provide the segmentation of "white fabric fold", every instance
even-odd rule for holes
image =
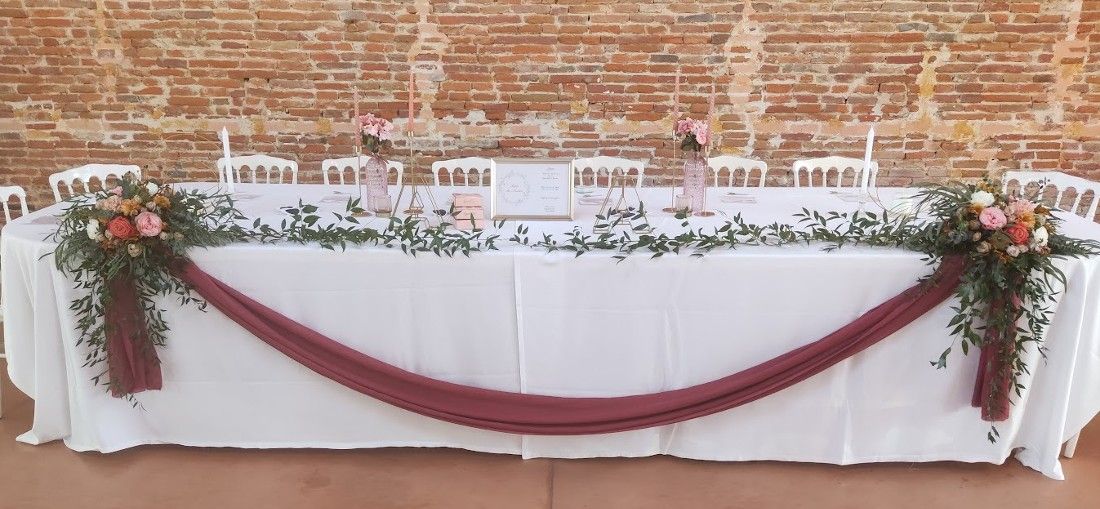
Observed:
[[[374,401],[317,375],[265,345],[219,313],[163,300],[172,333],[163,351],[165,389],[138,395],[143,411],[91,384],[95,369],[85,368],[68,303],[79,294],[52,266],[51,243],[41,240],[54,228],[40,219],[59,210],[55,205],[7,225],[0,241],[8,370],[15,385],[36,400],[33,428],[18,439],[33,444],[62,439],[74,450],[114,451],[142,444],[169,443],[200,446],[345,448],[402,446],[451,447],[535,457],[638,456],[664,454],[707,460],[780,460],[844,464],[889,461],[954,461],[1002,463],[1018,447],[1021,462],[1053,478],[1063,478],[1058,459],[1061,445],[1100,411],[1100,287],[1095,259],[1058,261],[1071,280],[1047,336],[1048,359],[1030,355],[1034,376],[994,445],[984,439],[988,426],[969,402],[977,360],[953,354],[945,371],[928,365],[951,341],[945,327],[952,313],[945,303],[881,343],[796,386],[742,407],[672,426],[605,435],[569,437],[525,437],[467,428],[426,418]],[[922,254],[892,249],[848,248],[826,254],[818,246],[746,247],[695,258],[684,255],[652,259],[640,254],[617,264],[608,253],[573,254],[502,245],[500,251],[450,259],[377,248],[330,252],[312,246],[240,245],[192,253],[201,269],[287,316],[381,360],[438,379],[503,390],[562,395],[610,396],[682,388],[732,373],[822,337],[905,288],[929,271]],[[738,189],[756,203],[722,203],[719,190],[709,202],[726,214],[742,213],[750,222],[789,222],[800,209],[851,210],[859,205],[823,189]],[[239,203],[245,213],[273,223],[283,219],[277,207],[303,200],[333,209],[333,186],[240,186],[240,192],[257,196]],[[1063,231],[1077,237],[1100,238],[1100,226],[1071,216]],[[574,222],[533,222],[531,236],[569,231]],[[641,190],[650,211],[665,205],[669,190]],[[680,220],[655,211],[649,221],[665,231],[678,231]],[[580,205],[577,224],[590,231],[596,206]],[[451,191],[470,192],[478,188],[436,189],[436,199],[444,206]],[[692,218],[693,226],[719,225],[724,218]],[[881,190],[885,201],[912,190]]]

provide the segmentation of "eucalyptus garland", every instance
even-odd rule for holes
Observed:
[[[255,219],[250,225],[228,195],[172,191],[170,187],[151,181],[124,180],[119,188],[71,201],[53,238],[59,243],[54,255],[58,269],[70,274],[83,295],[72,302],[82,343],[89,345],[85,365],[96,366],[106,360],[104,310],[109,301],[108,282],[123,273],[133,279],[154,347],[164,345],[169,328],[156,297],[178,295],[180,304],[205,306],[171,271],[172,264],[191,249],[245,242],[310,244],[333,250],[362,245],[398,249],[412,256],[423,254],[452,257],[497,250],[503,245],[572,253],[609,252],[616,261],[636,255],[655,257],[684,253],[694,256],[746,246],[820,245],[827,251],[855,245],[903,248],[924,253],[932,266],[945,256],[965,256],[969,262],[956,291],[957,303],[948,326],[955,340],[932,365],[945,369],[950,353],[957,347],[964,354],[1010,336],[1014,344],[997,352],[1011,369],[1009,387],[1018,395],[1024,386],[1017,380],[1030,370],[1022,353],[1034,342],[1042,353],[1041,337],[1051,318],[1051,304],[1066,279],[1053,260],[1100,254],[1100,244],[1090,240],[1071,239],[1059,233],[1059,219],[1027,198],[1001,194],[997,182],[955,183],[925,187],[918,196],[920,214],[893,214],[889,212],[820,212],[803,209],[792,223],[753,224],[736,215],[715,227],[694,229],[683,214],[679,233],[654,232],[645,221],[645,208],[617,210],[596,218],[597,234],[576,227],[568,233],[533,235],[525,224],[510,226],[500,221],[483,230],[457,231],[447,220],[451,211],[435,210],[435,224],[413,218],[392,218],[380,229],[363,224],[358,217],[364,212],[358,200],[349,199],[343,210],[323,216],[318,206],[302,202],[284,208],[287,217],[274,225]],[[154,213],[163,221],[157,235],[130,234],[122,222],[140,230],[138,216],[148,220],[146,213]],[[987,438],[996,440],[996,427]]]

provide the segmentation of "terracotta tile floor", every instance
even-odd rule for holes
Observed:
[[[29,428],[33,403],[10,385],[4,375],[3,417],[0,421],[0,509],[63,508],[297,508],[553,508],[558,509],[605,508],[892,508],[1100,508],[1100,425],[1094,423],[1084,433],[1076,457],[1063,463],[1069,481],[1055,482],[1010,460],[1005,466],[945,463],[838,466],[765,462],[725,464],[660,457],[637,459],[535,460],[451,450],[397,449],[346,451],[200,449],[171,446],[148,446],[109,455],[71,452],[58,442],[36,447],[16,443],[13,437]]]

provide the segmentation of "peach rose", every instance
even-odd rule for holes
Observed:
[[[1027,226],[1021,223],[1013,223],[1013,224],[1004,229],[1004,233],[1011,239],[1014,244],[1025,244],[1030,236],[1030,233]]]
[[[103,210],[114,212],[117,212],[123,200],[117,195],[112,195],[102,200],[97,203],[97,207]]]
[[[138,232],[127,218],[119,216],[111,220],[107,225],[107,231],[111,233],[113,237],[122,240],[127,240],[135,238],[138,236]]]

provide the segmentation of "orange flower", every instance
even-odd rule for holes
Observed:
[[[160,209],[165,209],[169,208],[171,204],[169,198],[163,195],[158,195],[154,197],[153,201],[157,207],[162,208]]]
[[[1017,222],[1026,225],[1030,229],[1035,228],[1035,214],[1032,212],[1019,212],[1016,217]]]
[[[124,215],[129,216],[135,215],[142,207],[140,200],[136,199],[132,199],[130,200],[123,200],[123,201],[119,208],[119,212]]]
[[[1025,244],[1029,238],[1030,234],[1028,227],[1018,222],[1005,227],[1003,231],[1011,240],[1015,244]]]

